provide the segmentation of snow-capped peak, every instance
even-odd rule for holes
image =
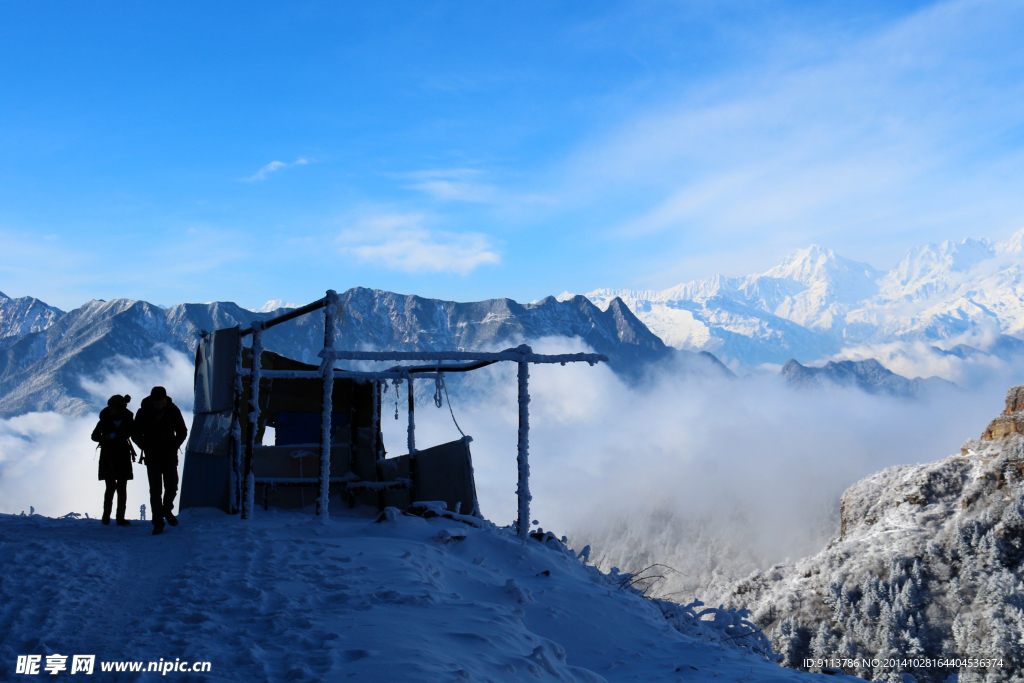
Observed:
[[[994,243],[992,248],[996,253],[1007,254],[1019,254],[1024,252],[1024,227],[1012,235],[1008,240]]]
[[[293,303],[286,303],[282,300],[270,300],[254,312],[266,313],[285,308],[297,308],[301,305]]]
[[[813,244],[804,249],[799,249],[791,254],[779,265],[766,272],[764,276],[796,281],[810,288],[821,286],[830,287],[833,294],[844,300],[854,301],[873,294],[879,274],[870,264],[858,262],[836,255],[832,250]]]
[[[907,252],[896,267],[887,275],[885,288],[889,298],[908,300],[933,297],[955,288],[974,267],[995,255],[995,251],[989,241],[968,238],[959,243],[949,240],[936,244],[930,243],[924,246],[914,248]]]
[[[0,348],[5,348],[28,334],[45,330],[57,320],[64,315],[63,311],[32,297],[11,298],[0,292],[0,341]]]
[[[741,277],[711,276],[658,291],[599,289],[585,295],[603,308],[617,295],[656,334],[676,348],[711,352],[737,367],[784,363],[792,357],[802,361],[826,360],[842,350],[860,345],[949,340],[967,335],[972,341],[950,341],[950,345],[992,338],[992,333],[1024,338],[1024,228],[1003,242],[970,238],[920,246],[907,252],[896,267],[884,274],[868,264],[845,258],[818,244],[795,250],[780,264],[763,273]]]

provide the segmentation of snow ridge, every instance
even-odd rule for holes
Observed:
[[[926,342],[946,349],[962,342],[984,352],[1001,353],[1000,336],[1024,338],[1024,229],[1003,242],[970,239],[912,248],[891,271],[882,272],[865,263],[849,260],[818,244],[796,250],[779,265],[763,273],[740,277],[715,276],[682,284],[661,291],[597,289],[585,296],[604,308],[617,296],[656,334],[672,347],[713,352],[733,369],[752,368],[765,363],[780,365],[793,357],[806,364],[827,359],[859,345],[875,345],[900,342]]]
[[[821,367],[805,367],[792,358],[782,369],[781,374],[791,385],[802,388],[831,384],[847,387],[855,387],[870,394],[883,393],[902,398],[917,398],[929,393],[956,388],[955,384],[937,377],[908,379],[892,372],[873,359],[861,361],[830,361]]]

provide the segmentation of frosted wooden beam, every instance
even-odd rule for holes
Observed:
[[[328,305],[328,301],[326,297],[325,298],[293,310],[287,313],[261,322],[264,330],[322,308]],[[255,328],[255,323],[254,326],[241,331],[241,336],[246,336],[253,333]]]
[[[467,352],[451,351],[429,352],[398,352],[394,351],[374,352],[366,352],[339,350],[325,350],[320,353],[321,358],[328,357],[335,360],[386,361],[458,361],[467,362],[490,361],[506,361],[536,363],[553,363],[586,362],[593,365],[599,362],[608,362],[608,357],[602,354],[588,354],[584,353],[568,354],[535,354],[526,344],[522,346],[500,352]],[[435,365],[432,369],[437,370]]]
[[[236,352],[235,373],[233,387],[232,420],[230,433],[232,446],[229,489],[229,513],[234,514],[239,512],[241,501],[241,468],[242,461],[241,422],[243,388],[242,375],[243,352],[244,348],[240,335]]]

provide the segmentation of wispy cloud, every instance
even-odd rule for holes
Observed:
[[[264,166],[252,176],[240,179],[242,182],[255,182],[265,180],[270,174],[283,169],[291,167],[305,165],[309,163],[308,159],[299,157],[296,161],[289,163],[276,160],[269,163]]]
[[[615,236],[632,238],[645,235],[679,236],[691,252],[697,235],[713,236],[719,249],[728,243],[730,258],[744,248],[763,252],[766,244],[781,239],[786,242],[826,241],[837,249],[873,242],[872,249],[900,250],[938,231],[961,234],[965,223],[999,225],[1024,211],[1017,177],[1005,170],[1024,156],[1017,127],[1024,113],[1024,88],[1014,74],[1024,66],[1024,53],[1012,47],[1024,23],[1024,11],[1020,5],[963,1],[937,3],[869,35],[838,35],[833,44],[785,45],[756,68],[723,76],[703,86],[695,85],[658,111],[644,111],[582,148],[568,166],[567,185],[580,203],[631,206],[630,212],[616,211]],[[852,255],[869,261],[876,256],[871,252]],[[678,262],[679,253],[665,254]]]
[[[500,255],[488,235],[472,232],[456,233],[430,229],[425,226],[426,218],[423,214],[409,213],[376,214],[361,220],[353,227],[342,231],[338,238],[338,244],[343,252],[351,254],[364,261],[391,269],[410,273],[429,272],[450,272],[466,274],[483,265],[500,263]]]
[[[483,174],[482,170],[457,168],[426,170],[403,174],[407,178],[414,181],[408,188],[422,192],[439,201],[453,201],[487,203],[494,203],[498,198],[498,189],[492,185],[478,181]]]

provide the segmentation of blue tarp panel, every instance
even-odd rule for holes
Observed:
[[[321,414],[305,412],[279,412],[274,415],[275,427],[275,445],[306,444],[320,443],[321,439]],[[332,433],[332,443],[348,443],[350,439],[350,413],[332,413],[331,421]]]
[[[230,431],[232,415],[230,410],[220,413],[195,413],[186,450],[180,490],[180,507],[216,507],[227,510],[228,504],[232,446]]]
[[[227,511],[229,503],[230,465],[228,456],[190,451],[186,451],[183,471],[179,509],[194,507],[215,507]]]

